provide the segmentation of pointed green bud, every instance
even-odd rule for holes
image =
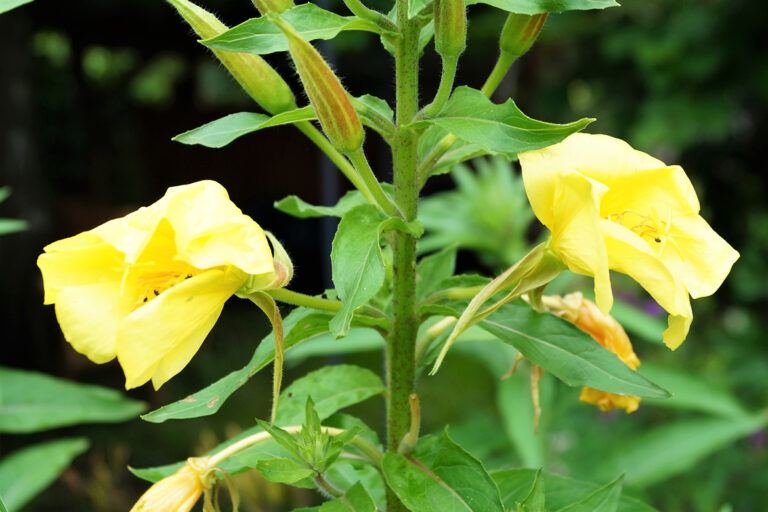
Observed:
[[[528,51],[536,40],[547,18],[547,13],[539,14],[533,16],[521,14],[510,13],[503,27],[500,38],[500,47],[501,51],[515,58],[518,58]]]
[[[435,47],[438,54],[443,58],[458,57],[464,50],[466,46],[467,21],[466,8],[464,0],[434,0],[434,27]]]
[[[245,91],[265,110],[271,114],[275,114],[296,108],[294,95],[288,85],[278,73],[262,58],[253,54],[213,50],[215,55],[232,75]],[[187,0],[168,0],[201,39],[208,39],[214,37],[228,30],[227,26],[221,22],[212,14]]]
[[[336,149],[346,154],[355,152],[362,147],[364,136],[363,127],[353,106],[349,95],[334,72],[315,48],[295,31],[292,26],[277,16],[269,15],[269,19],[282,31],[287,40],[290,54],[305,90],[325,134]]]
[[[295,6],[293,0],[252,0],[252,2],[262,15],[265,15],[269,13],[280,14],[290,9]]]

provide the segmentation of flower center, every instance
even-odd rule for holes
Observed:
[[[671,211],[667,212],[666,220],[662,220],[658,214],[654,211],[646,215],[630,209],[622,210],[624,211],[608,214],[607,219],[625,227],[638,235],[652,246],[657,248],[659,252],[663,252],[668,240],[670,240],[671,218]]]
[[[124,290],[128,278],[139,287],[140,292],[137,300],[133,308],[135,310],[150,302],[167,290],[180,283],[202,272],[189,264],[176,265],[171,269],[158,269],[158,265],[154,262],[145,262],[129,265],[126,267],[121,288],[121,295]]]

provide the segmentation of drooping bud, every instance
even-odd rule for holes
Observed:
[[[500,48],[502,52],[516,59],[528,51],[536,40],[546,20],[548,13],[530,15],[511,13],[508,16],[502,30],[500,38]]]
[[[265,15],[269,13],[280,14],[290,9],[295,6],[293,0],[252,0],[252,2],[262,15]]]
[[[263,59],[257,55],[247,53],[231,52],[213,49],[213,52],[241,86],[262,108],[271,114],[275,114],[296,108],[294,96],[289,86],[277,72]],[[227,26],[220,21],[212,14],[187,0],[168,0],[191,27],[200,38],[207,39],[214,37],[228,30]]]
[[[577,292],[562,297],[558,296],[546,296],[542,298],[543,303],[556,315],[568,320],[587,333],[605,348],[616,354],[625,364],[634,370],[640,365],[640,361],[634,352],[632,345],[624,329],[612,316],[601,313],[597,305]],[[627,413],[633,412],[639,407],[640,397],[624,395],[584,387],[580,397],[581,401],[593,404],[605,412],[615,409],[624,409]]]
[[[289,52],[297,70],[302,83],[324,132],[332,144],[343,153],[353,153],[362,147],[364,136],[363,127],[353,106],[349,95],[334,72],[315,48],[299,34],[288,23],[276,16],[270,15],[269,19],[282,31],[288,42]]]
[[[464,0],[434,0],[434,26],[435,48],[438,54],[444,58],[458,57],[464,50],[466,46],[467,23],[466,6]]]

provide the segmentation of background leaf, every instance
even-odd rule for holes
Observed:
[[[497,487],[480,462],[455,443],[444,432],[438,435],[429,435],[419,439],[416,449],[412,455],[407,457],[391,452],[386,452],[383,461],[383,470],[387,482],[403,503],[411,510],[421,512],[443,512],[447,510],[457,511],[462,510],[474,512],[504,512]]]
[[[117,422],[135,418],[147,408],[145,403],[126,398],[120,392],[102,387],[74,383],[39,373],[22,370],[0,367],[0,432],[21,433],[32,432],[81,423],[98,422]]]
[[[20,510],[26,503],[49,485],[68,467],[72,460],[88,448],[88,440],[81,438],[61,439],[38,444],[23,448],[14,452],[0,460],[0,494],[9,510],[14,511]]]
[[[0,14],[7,12],[15,8],[32,2],[34,0],[0,0]]]
[[[622,490],[623,475],[613,481],[598,489],[584,498],[560,509],[558,512],[615,512],[618,508],[619,500]]]

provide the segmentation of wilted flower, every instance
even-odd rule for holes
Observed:
[[[608,313],[612,305],[609,269],[625,273],[638,282],[669,314],[669,325],[663,335],[665,344],[675,350],[685,339],[692,320],[689,294],[695,298],[711,295],[721,284],[739,254],[714,231],[699,214],[700,206],[692,184],[681,167],[671,166],[632,148],[626,142],[607,136],[576,133],[570,136],[561,143],[539,150],[519,154],[527,194],[536,216],[551,232],[550,247],[572,271],[594,277],[596,301],[602,313]]]
[[[553,313],[573,323],[579,328],[587,333],[605,348],[616,354],[625,364],[634,370],[639,366],[640,362],[633,350],[631,343],[622,326],[611,316],[603,314],[592,301],[584,298],[580,292],[562,296],[546,296],[541,300]],[[623,409],[629,414],[639,407],[640,397],[611,393],[587,387],[583,387],[580,399],[582,401],[597,405],[602,411],[606,412],[615,408]]]
[[[267,238],[259,225],[234,205],[221,185],[212,181],[201,182],[170,188],[161,199],[124,217],[110,221],[89,231],[50,244],[38,259],[45,286],[45,304],[55,304],[57,318],[66,339],[78,351],[98,364],[117,358],[126,375],[126,388],[133,388],[151,380],[156,389],[183,369],[197,351],[218,318],[227,299],[245,286],[248,292],[285,285],[290,276],[276,268]]]
[[[188,462],[175,473],[154,483],[140,498],[129,512],[189,512],[193,508],[205,489],[204,477],[198,469]]]

